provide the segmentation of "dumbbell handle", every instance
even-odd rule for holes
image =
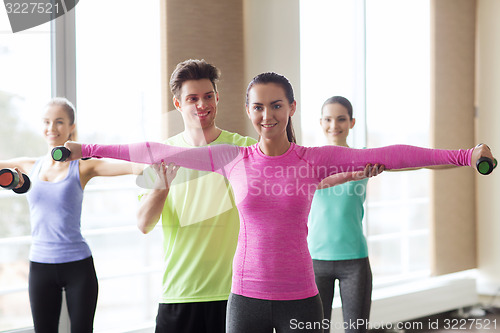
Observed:
[[[65,147],[63,146],[59,146],[52,149],[51,154],[52,158],[56,161],[63,162],[67,160],[71,154],[71,151]],[[86,160],[91,158],[82,158],[82,160]]]
[[[25,174],[21,174],[23,175],[24,182],[23,185],[19,188],[14,188],[13,191],[14,192],[18,194],[22,194],[26,193],[30,190],[31,186],[31,182],[29,177]]]
[[[481,175],[486,175],[490,174],[497,165],[497,160],[492,161],[490,158],[486,157],[482,157],[478,159],[476,163],[476,167],[479,173],[483,174]]]

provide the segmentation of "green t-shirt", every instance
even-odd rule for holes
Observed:
[[[216,173],[180,168],[170,188],[162,214],[162,227],[164,242],[164,269],[162,295],[159,303],[182,303],[227,300],[231,289],[232,262],[236,247],[239,230],[239,216],[234,201],[232,191],[228,182],[224,177]],[[226,131],[222,131],[219,137],[209,145],[225,143],[241,146],[249,146],[256,143],[255,139]],[[184,147],[193,147],[186,143],[181,133],[167,140],[166,144]]]
[[[321,260],[344,260],[366,258],[368,254],[366,239],[363,233],[362,222],[364,214],[363,204],[366,197],[366,186],[369,179],[364,179],[359,181],[353,181],[316,191],[314,195],[309,216],[308,227],[308,243],[309,249],[312,259]]]

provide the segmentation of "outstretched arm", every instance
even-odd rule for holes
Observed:
[[[488,151],[491,154],[490,148],[486,145],[480,144],[473,149],[478,154],[477,159],[474,155],[474,151],[471,157],[471,166],[477,168],[478,166],[478,160],[482,157],[487,157],[494,164],[494,168],[496,168],[496,161],[493,156],[488,155]],[[432,170],[444,170],[451,169],[459,167],[458,165],[446,164],[441,165],[436,165],[423,167],[423,168]],[[422,167],[415,167],[417,168],[394,169],[389,171],[406,171],[417,170],[422,169]],[[479,172],[484,174],[484,170],[478,170]]]
[[[239,147],[231,145],[224,144],[194,148],[179,147],[153,142],[146,142],[130,144],[112,145],[81,144],[73,142],[66,142],[65,147],[72,151],[69,160],[91,157],[99,158],[104,157],[146,164],[173,163],[180,166],[195,170],[220,172],[223,168],[234,160],[239,154]]]
[[[436,165],[434,166],[421,167],[409,168],[401,169],[397,169],[387,170],[390,171],[394,172],[405,171],[411,171],[424,169],[435,170],[445,170],[457,168],[459,167],[455,165]]]
[[[480,145],[468,150],[450,150],[432,149],[403,145],[396,145],[379,148],[369,149],[353,149],[336,146],[329,146],[312,148],[312,159],[319,165],[328,165],[327,175],[343,172],[352,171],[361,171],[368,163],[385,165],[385,170],[433,166],[440,165],[474,166],[480,157],[487,157],[492,160],[494,159],[489,148],[485,145]],[[320,153],[315,153],[318,149]]]
[[[95,177],[109,177],[133,174],[139,175],[142,171],[143,167],[142,165],[128,162],[118,161],[90,160],[80,161],[80,176],[82,187],[85,187],[88,182]]]
[[[23,157],[25,158],[17,158],[6,160],[4,160],[0,161],[0,169],[11,168],[17,168],[22,172],[28,174],[29,174],[32,168],[36,161],[37,160],[33,158],[29,158]]]

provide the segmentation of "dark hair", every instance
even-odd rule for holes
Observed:
[[[350,119],[351,121],[353,118],[353,109],[352,105],[348,99],[344,97],[340,96],[335,96],[328,98],[323,104],[321,110],[321,114],[323,114],[323,108],[327,105],[332,104],[336,104],[336,103],[340,104],[346,108]]]
[[[178,98],[180,97],[180,92],[182,85],[185,81],[192,80],[209,79],[214,87],[214,91],[217,92],[216,84],[220,77],[220,70],[213,65],[208,63],[204,59],[200,60],[194,59],[190,59],[182,62],[177,65],[172,74],[170,80],[170,88],[175,97]]]
[[[250,91],[254,85],[259,84],[263,84],[274,83],[282,86],[284,90],[287,99],[290,104],[294,102],[294,95],[293,88],[291,84],[288,79],[284,76],[274,72],[266,72],[255,76],[249,84],[247,89],[246,96],[246,107],[249,103],[248,96]],[[296,143],[296,140],[292,122],[291,117],[289,117],[286,129],[287,137],[289,142]]]
[[[52,106],[61,106],[68,116],[69,120],[69,125],[71,125],[75,124],[76,114],[75,108],[73,104],[67,99],[63,97],[53,97],[46,105],[47,107]],[[76,127],[70,135],[68,139],[73,140],[77,140],[77,134]]]

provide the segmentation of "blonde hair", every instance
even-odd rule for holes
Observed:
[[[61,106],[68,116],[71,125],[75,124],[76,117],[76,113],[74,105],[66,98],[62,97],[54,97],[48,102],[46,106]],[[75,125],[75,128],[67,140],[71,140],[76,141],[77,139],[77,130]]]

